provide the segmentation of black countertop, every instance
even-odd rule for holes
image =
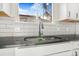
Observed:
[[[39,38],[39,36],[28,36],[30,37],[24,36],[11,36],[9,37],[0,37],[0,48],[5,48],[5,46],[10,45],[15,45],[20,44],[18,45],[22,44],[26,44],[27,42],[23,40],[26,39],[33,39],[31,38],[35,39],[33,38]],[[41,45],[46,44],[57,43],[66,42],[79,40],[79,35],[71,34],[67,34],[69,35],[58,35],[44,36],[40,36],[43,38],[52,38],[52,37],[56,39],[54,40],[50,42],[49,40],[49,42],[39,43],[34,44],[37,45]],[[28,46],[30,45],[25,45]],[[56,40],[57,39],[59,40]]]

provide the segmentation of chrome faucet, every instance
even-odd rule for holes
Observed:
[[[43,34],[44,25],[42,21],[40,21],[39,24],[39,36],[40,38]]]

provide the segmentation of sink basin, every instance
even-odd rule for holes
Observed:
[[[59,38],[55,37],[48,37],[44,38],[46,37],[42,37],[40,38],[31,38],[25,39],[27,40],[23,43],[27,46],[36,45],[46,44],[55,43],[61,41],[63,41],[63,38],[62,40],[59,36]]]

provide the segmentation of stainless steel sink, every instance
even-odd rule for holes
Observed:
[[[26,38],[26,41],[25,39],[24,43],[26,46],[35,45],[47,44],[52,43],[63,40],[62,38],[52,37],[39,37],[35,38]]]

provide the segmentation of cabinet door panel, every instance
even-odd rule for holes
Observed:
[[[56,54],[49,55],[52,56],[72,56],[72,51],[67,51],[69,52],[64,52]]]
[[[67,4],[65,3],[61,3],[59,9],[59,16],[62,21],[63,19],[67,18]]]
[[[10,16],[10,7],[9,3],[0,3],[0,16]]]
[[[78,49],[74,51],[74,54],[75,56],[79,56],[79,49]]]
[[[68,15],[70,12],[70,18],[72,19],[76,19],[78,15],[77,16],[79,9],[78,11],[79,7],[78,9],[79,4],[77,3],[70,3],[66,5],[68,6],[67,7]]]
[[[0,12],[2,10],[2,6],[3,6],[1,2],[0,4]]]
[[[14,3],[10,4],[11,11],[10,9],[11,13],[10,11],[11,14],[11,17],[18,17],[19,16],[18,13],[18,5],[15,3]]]
[[[5,49],[0,49],[0,56],[14,56],[15,54],[15,49],[13,48],[3,48]]]
[[[75,11],[76,13],[75,8],[75,4],[71,3],[70,2],[67,6],[68,10],[68,14],[70,14],[70,18],[75,18]]]
[[[3,6],[3,11],[9,15],[10,17],[10,3],[4,3]]]

